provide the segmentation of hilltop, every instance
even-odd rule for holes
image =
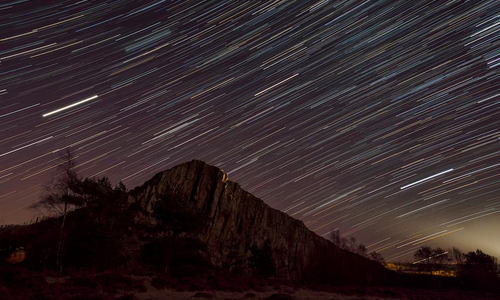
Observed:
[[[453,279],[440,279],[436,281],[429,277],[409,276],[388,270],[376,262],[342,249],[311,231],[300,221],[272,208],[231,180],[223,170],[198,160],[192,160],[157,174],[140,186],[129,191],[121,184],[114,188],[106,177],[81,179],[71,172],[60,178],[56,189],[47,194],[41,203],[59,214],[31,225],[0,228],[0,291],[6,299],[114,299],[118,296],[128,299],[161,299],[165,297],[184,299],[191,297],[184,291],[216,291],[235,294],[231,296],[265,298],[276,292],[286,299],[315,297],[331,297],[333,292],[344,294],[402,297],[415,291],[395,286],[443,288],[457,286]],[[439,292],[423,291],[418,296],[432,294],[444,299],[450,295]],[[464,295],[453,293],[450,299],[460,299]],[[201,293],[199,297],[216,297],[211,294]],[[360,287],[353,290],[347,287]]]

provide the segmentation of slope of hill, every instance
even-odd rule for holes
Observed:
[[[166,194],[172,194],[187,202],[190,207],[201,212],[207,216],[208,224],[199,237],[207,246],[213,264],[218,267],[225,267],[232,271],[251,273],[251,266],[256,256],[269,255],[272,259],[276,277],[296,282],[344,284],[379,284],[395,282],[395,273],[387,270],[379,264],[357,255],[341,249],[308,229],[302,222],[268,206],[264,202],[241,188],[239,184],[228,180],[228,176],[220,169],[198,160],[194,160],[157,174],[142,186],[136,188],[130,192],[129,201],[138,203],[147,210],[151,211],[152,204]]]
[[[0,228],[0,294],[6,299],[84,299],[97,294],[102,299],[115,299],[118,293],[139,293],[142,298],[158,293],[165,297],[165,289],[176,289],[183,300],[186,296],[183,291],[227,291],[236,292],[251,291],[268,293],[285,287],[292,294],[298,287],[329,290],[334,286],[363,286],[359,292],[365,296],[367,286],[387,286],[373,287],[376,295],[386,296],[394,292],[408,294],[429,293],[418,289],[425,288],[447,290],[437,298],[458,299],[454,295],[461,283],[454,278],[436,278],[432,276],[402,274],[388,270],[378,263],[344,250],[309,230],[302,222],[268,206],[264,202],[241,188],[239,184],[228,180],[228,176],[220,169],[197,160],[193,160],[157,174],[143,185],[128,192],[123,185],[113,187],[107,178],[78,179],[70,184],[71,195],[48,194],[49,199],[65,199],[70,202],[56,202],[62,205],[73,203],[73,208],[64,216],[52,217],[26,226],[8,226]]]

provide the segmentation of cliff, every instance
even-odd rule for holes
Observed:
[[[137,202],[144,208],[151,210],[151,204],[167,193],[175,195],[188,202],[188,206],[206,214],[208,222],[206,228],[199,237],[206,244],[214,265],[234,271],[237,269],[247,273],[252,273],[250,265],[256,250],[269,249],[274,262],[276,277],[297,282],[343,284],[381,284],[394,282],[395,274],[376,263],[365,258],[341,249],[308,229],[302,222],[268,206],[261,200],[241,188],[239,184],[228,180],[228,176],[220,169],[197,160],[193,160],[157,174],[143,185],[132,190],[129,195],[129,202]]]

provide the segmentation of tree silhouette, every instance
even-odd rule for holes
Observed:
[[[459,248],[455,247],[452,247],[454,248],[448,250],[448,257],[450,261],[451,262],[457,264],[463,264],[465,258],[463,253]]]
[[[103,270],[107,269],[109,265],[117,265],[124,255],[122,249],[127,233],[130,228],[135,226],[134,222],[129,221],[134,218],[127,202],[127,196],[125,184],[121,183],[115,187],[112,186],[110,180],[106,177],[100,178],[88,178],[79,181],[75,186],[75,193],[82,203],[79,209],[72,214],[73,225],[71,229],[68,233],[68,247],[66,255],[71,261],[75,263],[82,260],[81,258],[86,257],[85,265],[90,265]]]
[[[356,237],[351,237],[347,240],[345,237],[341,237],[340,231],[337,229],[330,232],[330,239],[332,243],[340,248],[367,258],[373,260],[382,264],[385,262],[384,259],[380,253],[374,252],[368,253],[367,248],[365,245],[357,241]]]
[[[357,254],[362,256],[367,257],[367,249],[365,245],[360,243],[359,243],[356,248],[355,254],[356,252]]]
[[[466,287],[479,290],[491,290],[498,289],[500,282],[498,275],[497,262],[496,258],[484,253],[479,249],[474,252],[465,253],[465,262],[461,267],[459,271],[459,279],[460,277]]]
[[[109,263],[118,257],[126,230],[133,225],[130,221],[131,217],[128,208],[126,188],[122,182],[117,187],[112,187],[111,182],[107,177],[81,179],[77,172],[76,154],[69,147],[61,156],[61,161],[53,180],[46,185],[45,192],[41,198],[30,207],[56,223],[57,227],[57,234],[47,231],[45,240],[57,240],[56,244],[55,267],[60,274],[63,270],[63,260],[66,261],[65,266],[69,266],[82,268],[91,266],[106,269]],[[40,251],[50,251],[51,249],[40,249]]]
[[[431,247],[426,246],[422,246],[421,248],[417,250],[414,254],[415,261],[414,264],[418,264],[419,270],[424,271],[430,271],[431,265],[431,259],[433,252]]]
[[[381,264],[384,264],[385,262],[385,260],[381,254],[377,252],[373,251],[368,254],[368,258]]]
[[[330,235],[330,239],[332,242],[334,244],[342,249],[343,249],[347,250],[348,246],[347,248],[348,243],[347,239],[343,237],[341,237],[340,232],[339,230],[334,230]]]
[[[431,262],[434,264],[442,264],[448,261],[449,255],[448,257],[448,252],[439,247],[432,249],[432,251]]]
[[[64,246],[65,228],[68,213],[74,210],[82,205],[81,199],[75,196],[74,189],[79,181],[76,169],[75,154],[69,147],[60,157],[61,161],[56,174],[51,182],[45,186],[45,193],[39,200],[29,207],[45,216],[53,217],[59,227],[56,258],[56,265],[58,272],[62,272],[62,254]]]

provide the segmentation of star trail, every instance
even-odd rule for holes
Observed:
[[[310,229],[325,237],[338,228],[344,236],[357,236],[370,250],[380,251],[388,261],[411,258],[414,250],[424,244],[445,247],[456,245],[465,251],[479,248],[500,258],[500,34],[500,1],[226,1],[131,1],[48,1],[10,0],[0,3],[0,220],[2,224],[30,222],[34,212],[25,208],[36,201],[56,169],[61,150],[71,146],[77,154],[78,169],[83,176],[108,176],[115,184],[121,180],[131,189],[160,171],[189,160],[200,159],[222,168],[232,179],[276,209],[303,221]]]

